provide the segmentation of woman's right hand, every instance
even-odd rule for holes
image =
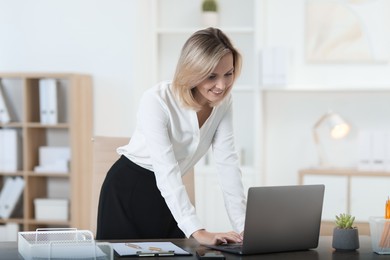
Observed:
[[[207,231],[202,229],[202,230],[195,231],[192,235],[200,244],[207,245],[216,245],[226,243],[241,243],[243,239],[243,237],[239,234],[235,232],[231,231],[232,232],[220,233],[209,232]]]

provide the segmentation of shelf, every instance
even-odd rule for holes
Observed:
[[[71,222],[67,221],[49,220],[40,220],[30,219],[26,221],[28,222],[27,223],[31,225],[40,225],[38,226],[45,225],[62,226],[69,226]]]
[[[0,73],[0,79],[7,102],[12,110],[13,122],[0,124],[0,128],[16,129],[19,137],[18,156],[20,163],[18,171],[14,172],[0,172],[0,191],[3,187],[5,178],[10,177],[22,177],[24,181],[24,190],[21,199],[21,211],[23,215],[19,218],[0,219],[0,223],[18,223],[20,231],[46,227],[53,227],[57,226],[84,229],[89,227],[89,204],[90,169],[92,161],[92,153],[91,138],[93,134],[92,79],[88,75],[73,73],[40,73]],[[34,167],[40,165],[39,154],[39,149],[46,146],[53,147],[70,147],[70,171],[65,173],[45,172],[33,172]],[[65,221],[35,220],[34,215],[35,210],[34,203],[35,198],[64,198],[69,199],[69,219]],[[51,78],[56,80],[58,123],[52,124],[42,124],[40,116],[40,79]]]
[[[21,176],[21,177],[25,174],[21,171],[15,172],[4,172],[0,171],[0,176],[8,176],[12,177]]]
[[[8,123],[0,123],[0,128],[22,128],[23,126],[23,124],[19,122],[10,122]]]
[[[22,224],[24,223],[24,219],[20,218],[10,218],[8,219],[0,219],[0,224],[14,223],[18,224]]]
[[[26,176],[31,177],[46,177],[63,178],[68,178],[70,177],[70,173],[45,173],[30,171],[32,172],[28,171],[30,172],[26,172]]]
[[[390,177],[390,172],[384,171],[360,171],[355,168],[307,168],[309,169],[304,169],[300,170],[300,174],[326,175],[333,175],[358,176],[367,176],[376,177],[374,176],[380,177],[387,176],[385,177]]]
[[[25,126],[31,128],[44,128],[51,129],[49,128],[58,129],[65,129],[69,128],[69,124],[67,123],[60,123],[52,125],[48,124],[34,123],[35,122],[31,123],[26,123]]]
[[[328,93],[333,92],[340,93],[344,92],[348,93],[357,92],[357,93],[362,92],[368,92],[372,93],[383,92],[390,92],[390,86],[387,87],[383,86],[382,87],[378,86],[360,88],[343,86],[336,87],[338,86],[326,87],[325,87],[321,85],[316,86],[312,85],[311,86],[310,88],[306,87],[287,86],[283,87],[260,87],[260,90],[264,92],[271,92],[269,93],[276,92],[274,93],[279,92],[284,93],[282,92],[291,93],[301,93],[299,92],[306,93],[304,92],[313,93]]]

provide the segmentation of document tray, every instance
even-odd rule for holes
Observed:
[[[90,259],[113,260],[113,251],[112,247],[109,243],[95,242],[92,232],[87,230],[67,229],[37,229],[36,231],[28,232],[18,232],[18,251],[25,260],[36,259]]]

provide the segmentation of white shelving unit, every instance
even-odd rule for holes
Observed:
[[[234,121],[236,140],[236,146],[241,156],[243,177],[245,187],[258,185],[261,179],[260,172],[260,163],[261,132],[260,93],[258,81],[259,53],[261,35],[258,30],[257,24],[262,14],[262,1],[249,0],[244,3],[231,0],[219,1],[220,29],[226,33],[241,52],[243,56],[243,67],[242,72],[233,89],[234,103]],[[192,1],[172,0],[152,0],[154,32],[153,57],[154,62],[153,73],[154,82],[172,79],[178,58],[182,47],[189,36],[196,31],[203,28],[201,17],[201,0]],[[222,194],[214,191],[219,190],[215,172],[216,168],[211,164],[206,166],[199,164],[195,168],[196,200],[197,212],[208,229],[217,231],[232,230],[225,211]],[[211,207],[214,213],[209,215]]]
[[[319,117],[330,109],[341,114],[353,123],[353,132],[342,145],[327,144],[331,150],[328,155],[336,167],[353,167],[356,137],[356,131],[365,127],[390,129],[388,117],[390,88],[365,84],[365,89],[360,83],[359,76],[354,73],[352,78],[351,70],[360,71],[355,66],[339,65],[335,68],[328,65],[309,64],[305,63],[302,45],[304,37],[304,15],[291,15],[294,11],[304,13],[304,0],[294,3],[293,10],[285,10],[283,1],[252,0],[243,2],[231,0],[219,0],[220,27],[242,52],[244,60],[243,71],[233,90],[235,115],[234,120],[237,147],[242,157],[242,168],[245,187],[264,185],[285,185],[298,184],[298,170],[316,166],[317,156],[311,133],[312,127]],[[150,0],[153,11],[153,74],[154,81],[172,78],[178,56],[184,41],[195,31],[202,28],[200,4],[202,0]],[[211,165],[197,165],[195,170],[197,211],[209,230],[223,230],[230,229],[223,204],[215,174],[215,167]],[[280,88],[260,85],[260,52],[263,47],[288,46],[293,59],[290,65],[290,82],[294,84]],[[280,17],[286,17],[288,22],[279,22]],[[376,67],[367,68],[372,72]],[[331,80],[325,76],[332,75]],[[358,191],[364,188],[360,185]]]

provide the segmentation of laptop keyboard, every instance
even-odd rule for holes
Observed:
[[[236,250],[237,249],[242,249],[242,244],[222,244],[218,246],[221,247],[222,247],[226,249],[232,249]]]

